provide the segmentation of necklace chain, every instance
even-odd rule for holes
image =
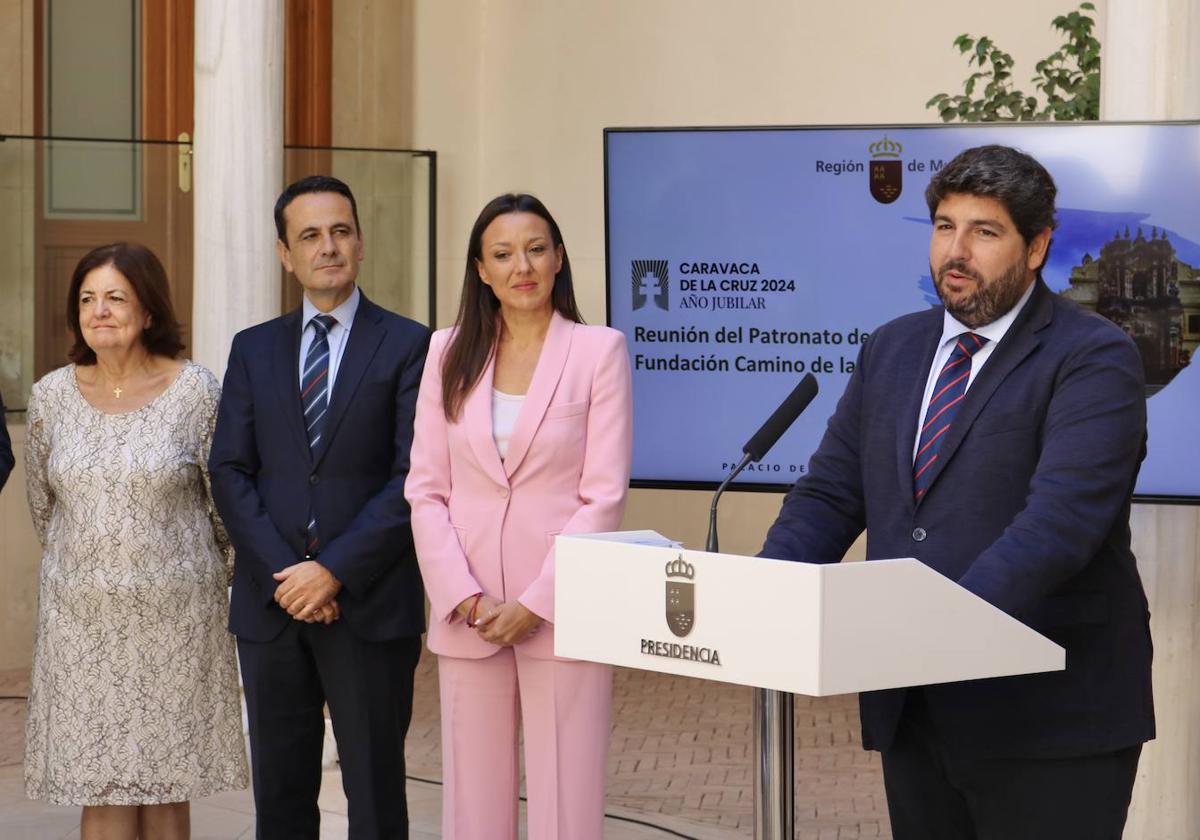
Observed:
[[[104,383],[104,387],[107,387],[116,399],[121,399],[126,390],[123,385],[123,381],[113,384],[109,381]],[[124,383],[135,377],[137,372],[136,371],[124,377]],[[97,371],[97,380],[103,379],[106,380],[109,378]]]
[[[119,381],[117,384],[106,383],[106,387],[108,387],[113,396],[117,399],[121,399],[122,395],[127,391]],[[128,381],[133,375],[124,378]]]
[[[127,385],[141,377],[147,380],[154,378],[156,374],[152,368],[152,359],[147,358],[136,362],[129,366],[128,372],[118,380],[108,377],[98,364],[95,369],[95,385],[108,390],[116,400],[120,400],[128,390]]]

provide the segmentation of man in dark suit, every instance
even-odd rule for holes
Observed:
[[[355,840],[408,837],[403,746],[411,715],[413,679],[424,623],[424,601],[404,494],[417,392],[429,338],[428,329],[372,304],[354,283],[364,254],[355,201],[347,185],[333,178],[314,175],[287,186],[276,203],[277,253],[305,290],[302,308],[239,333],[233,340],[210,458],[214,500],[237,549],[229,628],[237,636],[249,721],[258,838],[317,838],[324,703],[330,708],[348,804],[349,836]]]
[[[930,264],[943,307],[895,319],[871,335],[806,475],[789,493],[763,547],[765,557],[836,563],[865,527],[868,559],[913,556],[1066,648],[1066,671],[866,693],[860,699],[864,746],[882,752],[888,805],[896,840],[1119,840],[1124,824],[1142,742],[1154,737],[1147,604],[1130,547],[1129,504],[1146,443],[1143,369],[1133,342],[1116,326],[1050,292],[1039,276],[1053,235],[1055,186],[1048,172],[1034,159],[1009,147],[987,146],[965,151],[933,177],[926,194],[933,226]]]

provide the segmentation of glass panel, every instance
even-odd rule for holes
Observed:
[[[120,147],[83,141],[53,141],[48,143],[45,159],[45,217],[61,219],[87,218],[137,221],[141,216],[139,175],[141,170],[137,147]]]
[[[34,234],[36,214],[36,159],[34,142],[0,141],[0,296],[6,303],[0,310],[0,389],[8,409],[23,408],[33,379],[34,259]]]
[[[285,184],[313,174],[329,174],[347,183],[354,194],[366,251],[358,279],[361,289],[371,300],[387,309],[431,326],[434,320],[434,261],[430,249],[434,155],[426,152],[340,148],[285,147]],[[300,301],[295,279],[285,276],[283,298],[288,309]]]
[[[58,137],[135,139],[138,135],[140,71],[139,3],[135,0],[48,0],[45,4],[45,68],[44,111],[48,134]],[[48,147],[44,160],[44,214],[49,218],[100,218],[136,220],[142,212],[140,175],[142,171],[137,146],[57,141]]]

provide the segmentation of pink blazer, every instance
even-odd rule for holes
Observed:
[[[411,463],[404,493],[412,506],[412,524],[418,560],[432,609],[427,644],[434,653],[464,658],[483,658],[499,649],[482,639],[453,612],[458,604],[478,591],[500,600],[517,600],[550,623],[521,647],[532,656],[553,658],[555,534],[614,531],[621,522],[629,477],[632,440],[632,404],[629,362],[622,334],[610,328],[577,324],[554,314],[530,386],[511,436],[507,458],[501,461],[493,436],[492,403],[494,364],[489,364],[466,400],[457,422],[446,422],[441,394],[441,362],[452,331],[448,329],[434,333],[418,395]]]

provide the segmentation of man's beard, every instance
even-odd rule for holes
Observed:
[[[996,321],[1014,307],[1025,291],[1028,275],[1024,255],[997,277],[987,278],[969,268],[960,260],[949,260],[942,265],[934,274],[936,291],[947,311],[963,324],[973,330]],[[975,281],[975,291],[962,300],[950,303],[943,293],[944,275],[950,271],[955,271]]]

